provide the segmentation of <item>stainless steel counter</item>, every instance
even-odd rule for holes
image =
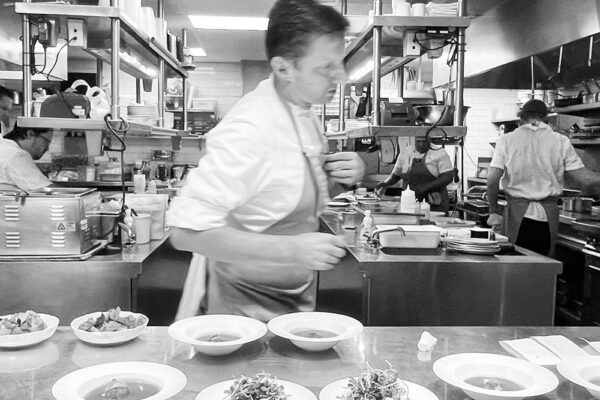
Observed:
[[[461,390],[442,381],[433,372],[432,367],[435,360],[450,354],[469,352],[484,352],[508,355],[499,345],[498,340],[523,338],[535,335],[561,334],[573,339],[584,337],[590,340],[600,340],[600,328],[512,327],[427,327],[428,331],[439,339],[429,359],[418,354],[416,344],[424,328],[410,327],[367,327],[359,337],[343,341],[330,350],[317,353],[310,353],[297,349],[287,340],[268,335],[257,341],[244,346],[238,351],[225,357],[212,357],[196,354],[190,346],[173,341],[168,335],[166,327],[151,327],[134,341],[115,347],[95,347],[78,341],[68,327],[61,327],[50,340],[35,347],[16,351],[0,351],[0,399],[50,400],[52,387],[59,378],[77,369],[104,363],[126,361],[144,361],[168,364],[184,372],[187,377],[187,385],[173,400],[194,400],[199,392],[210,385],[244,374],[249,376],[266,370],[281,379],[303,385],[317,395],[324,386],[336,380],[358,375],[367,363],[376,368],[385,367],[388,360],[399,372],[402,378],[426,387],[435,393],[440,400],[456,400],[468,398]],[[567,381],[558,374],[554,366],[551,371],[558,375],[560,383],[556,390],[538,398],[546,400],[586,400],[591,397],[585,389]],[[586,351],[594,352],[586,346]]]
[[[165,243],[169,236],[165,235],[164,239],[152,241],[148,244],[138,245],[135,253],[125,255],[119,252],[113,254],[97,255],[83,261],[24,261],[0,262],[0,315],[30,309],[55,315],[60,319],[62,324],[68,324],[74,318],[90,312],[120,306],[124,309],[135,310],[137,298],[137,280],[143,270],[143,265],[158,255],[158,251]]]
[[[437,325],[480,326],[515,325],[552,325],[554,320],[556,276],[562,272],[562,262],[517,247],[515,255],[471,255],[442,250],[437,255],[392,255],[364,250],[358,247],[348,246],[348,254],[340,264],[330,271],[323,271],[319,275],[318,309],[343,312],[354,316],[367,325],[382,326],[416,326]],[[342,235],[342,230],[332,215],[322,216],[322,230]]]

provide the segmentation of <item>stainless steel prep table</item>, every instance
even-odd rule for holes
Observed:
[[[556,281],[562,271],[562,263],[555,260],[518,247],[516,255],[479,255],[461,254],[443,250],[438,255],[390,255],[377,251],[373,253],[351,246],[346,257],[332,270],[320,272],[316,309],[346,313],[353,316],[370,326],[425,326],[430,325],[471,326],[527,325],[534,326],[552,325],[554,320]],[[342,229],[333,215],[323,215],[321,231],[342,234]]]
[[[168,364],[184,372],[187,377],[187,386],[173,400],[194,400],[199,392],[210,385],[242,375],[252,375],[266,370],[283,380],[291,381],[304,386],[316,394],[326,385],[336,380],[358,375],[368,362],[372,367],[383,368],[388,360],[399,372],[402,378],[426,387],[435,393],[440,400],[457,400],[467,398],[463,391],[441,381],[433,372],[432,366],[436,360],[450,354],[470,352],[482,352],[508,355],[499,345],[498,340],[523,338],[538,335],[562,334],[571,339],[582,337],[592,340],[600,339],[600,328],[588,327],[567,328],[563,327],[431,327],[425,328],[439,340],[429,359],[419,359],[416,344],[424,328],[412,327],[367,327],[359,337],[343,341],[329,351],[310,353],[296,348],[287,340],[268,335],[257,341],[246,345],[229,356],[212,357],[194,353],[191,345],[177,343],[168,336],[167,327],[152,327],[135,340],[120,346],[106,347],[91,346],[77,340],[69,327],[60,327],[55,335],[45,343],[19,351],[0,351],[0,399],[47,400],[53,399],[51,388],[59,378],[77,369],[104,363],[126,361],[144,361]],[[558,374],[555,367],[550,367],[551,371],[557,374],[560,384],[554,391],[536,398],[547,400],[588,400],[591,396],[584,388],[567,381]],[[594,352],[585,345],[586,351]]]
[[[123,309],[135,310],[137,299],[137,281],[143,270],[143,266],[159,256],[160,250],[167,241],[168,234],[163,239],[140,245],[135,253],[124,257],[121,252],[108,255],[95,255],[85,261],[22,261],[0,262],[0,316],[29,309],[58,316],[62,324],[68,325],[72,319],[87,313],[119,306]]]

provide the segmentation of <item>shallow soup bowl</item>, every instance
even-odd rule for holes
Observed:
[[[217,356],[229,354],[237,350],[247,343],[257,340],[266,334],[267,328],[265,324],[257,320],[247,317],[232,315],[204,315],[189,318],[178,321],[172,324],[168,330],[169,335],[174,339],[181,342],[193,345],[196,351],[204,354]]]
[[[268,327],[271,332],[276,335],[290,340],[293,344],[302,349],[308,351],[321,351],[326,350],[336,345],[339,341],[353,337],[358,335],[362,332],[363,326],[360,322],[352,318],[339,314],[319,312],[301,312],[283,315],[275,318],[268,322]]]
[[[600,356],[585,356],[581,357],[575,357],[563,360],[557,365],[558,372],[570,381],[583,387],[595,398],[600,399]]]

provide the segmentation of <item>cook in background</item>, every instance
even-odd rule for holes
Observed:
[[[8,133],[10,129],[11,113],[12,108],[13,110],[13,92],[10,90],[0,85],[0,134],[4,135]]]
[[[600,185],[600,175],[585,168],[583,163],[570,142],[569,138],[554,131],[545,122],[548,112],[544,102],[534,99],[525,103],[520,113],[521,127],[501,137],[496,144],[487,179],[487,190],[490,214],[487,223],[506,234],[511,242],[541,254],[553,256],[558,228],[559,214],[557,202],[564,188],[564,176],[568,175],[583,186]],[[503,215],[497,201],[501,177],[503,188],[507,196],[507,203]]]
[[[344,152],[326,155],[326,141],[320,130],[318,120],[311,110],[311,105],[328,103],[333,97],[338,84],[345,80],[344,56],[344,34],[349,22],[334,9],[311,0],[278,0],[271,10],[266,40],[267,53],[273,74],[238,102],[217,126],[207,134],[207,153],[200,159],[198,167],[190,172],[179,197],[175,198],[168,213],[168,223],[172,227],[171,240],[177,248],[201,254],[207,258],[195,257],[197,266],[205,260],[208,274],[204,307],[208,313],[240,314],[266,321],[280,314],[314,309],[316,292],[315,271],[331,269],[345,254],[344,238],[317,232],[319,225],[318,217],[327,201],[332,184],[353,185],[364,177],[365,165],[355,152]],[[203,274],[194,269],[195,281],[186,280],[187,289],[202,285]]]
[[[26,191],[40,189],[49,186],[51,183],[35,164],[34,160],[39,160],[48,149],[53,136],[52,130],[24,128],[15,126],[14,129],[3,137],[0,141],[0,189],[13,189],[18,188]]]
[[[402,180],[405,189],[407,183],[414,192],[417,200],[421,202],[424,198],[430,205],[432,211],[441,211],[447,213],[449,209],[449,200],[446,186],[453,180],[453,167],[449,156],[443,148],[431,149],[425,138],[415,138],[414,152],[410,154],[400,154],[396,160],[392,173],[387,177],[385,181],[378,184],[375,190],[378,195],[382,196],[387,188]]]

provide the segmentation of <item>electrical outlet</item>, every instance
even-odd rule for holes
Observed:
[[[68,34],[69,46],[76,47],[80,47],[87,48],[87,29],[85,21],[81,19],[68,19]]]
[[[412,31],[408,31],[404,33],[403,44],[403,57],[412,56],[419,56],[421,52],[421,46],[414,40],[415,38],[416,32]]]

